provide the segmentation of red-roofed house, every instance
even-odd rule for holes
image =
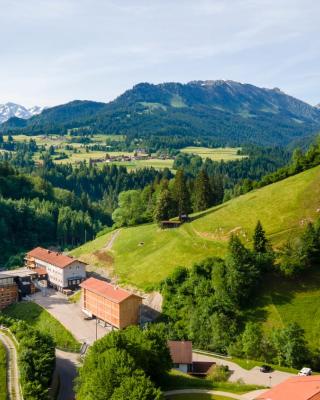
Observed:
[[[38,247],[37,247],[26,254],[25,260],[27,268],[37,271],[43,271],[45,270],[48,276],[48,281],[55,289],[62,290],[67,288],[72,289],[77,288],[82,281],[86,278],[86,264],[70,256],[57,252]]]
[[[275,386],[271,389],[258,396],[255,400],[320,400],[320,376],[298,376],[290,378],[280,384]]]
[[[84,313],[90,316],[94,316],[115,328],[122,329],[130,325],[135,325],[139,323],[140,315],[140,308],[142,304],[142,297],[104,281],[93,278],[90,278],[81,283],[82,293],[82,308]]]

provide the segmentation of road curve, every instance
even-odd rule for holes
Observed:
[[[8,395],[10,400],[23,400],[23,398],[20,390],[19,377],[18,361],[17,352],[15,345],[10,337],[4,333],[0,331],[0,339],[6,349],[7,355],[7,379]]]
[[[256,398],[256,396],[266,391],[266,389],[249,392],[241,395],[228,392],[212,390],[200,389],[181,389],[179,390],[174,390],[168,391],[164,393],[165,397],[169,400],[170,400],[170,396],[174,395],[183,394],[204,394],[217,395],[236,400],[252,400]]]

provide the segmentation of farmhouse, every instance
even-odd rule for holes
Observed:
[[[11,275],[3,274],[5,273],[0,273],[0,310],[1,310],[6,307],[13,303],[17,302],[18,298],[18,289],[13,277]]]
[[[101,280],[90,278],[80,284],[82,291],[82,309],[84,313],[92,317],[93,316],[111,326],[118,329],[122,329],[130,325],[137,325],[140,321],[140,308],[142,304],[142,298],[139,296],[128,291]]]
[[[68,289],[76,289],[82,281],[86,278],[86,270],[85,268],[86,264],[74,258],[61,253],[52,251],[39,247],[38,247],[26,254],[25,263],[26,267],[32,270],[46,272],[48,277],[48,284],[59,290]]]
[[[186,373],[192,371],[192,341],[168,341],[168,345],[170,352],[174,368]]]
[[[256,397],[256,400],[282,400],[286,399],[295,400],[320,400],[320,376],[297,376],[288,379],[280,384],[275,386],[271,389]]]

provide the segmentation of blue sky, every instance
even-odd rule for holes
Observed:
[[[313,104],[320,103],[320,2],[314,0],[114,0],[0,0],[0,33],[2,38],[0,48],[0,103],[11,101],[30,106],[37,104],[50,106],[76,99],[85,99],[109,101],[137,83],[146,82],[158,83],[168,81],[187,82],[191,80],[229,79],[265,87],[278,87],[290,94]]]

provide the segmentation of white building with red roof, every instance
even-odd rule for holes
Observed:
[[[45,270],[48,276],[48,283],[58,290],[68,289],[66,288],[73,289],[77,288],[84,279],[86,279],[86,264],[70,256],[57,252],[45,249],[41,247],[37,247],[26,254],[26,258],[25,259],[27,267],[34,270]]]

